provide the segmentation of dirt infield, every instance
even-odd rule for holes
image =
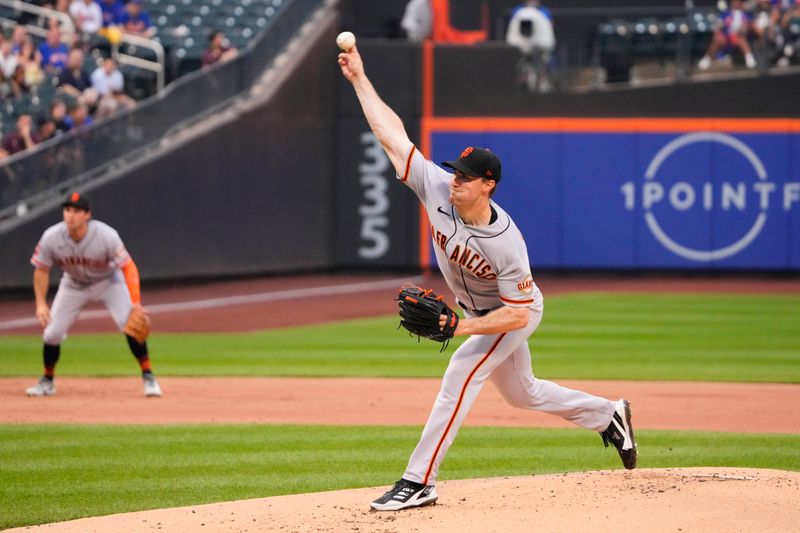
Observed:
[[[596,531],[605,529],[663,531],[789,531],[800,522],[800,474],[778,471],[716,468],[621,471],[444,482],[439,485],[440,501],[436,506],[397,513],[369,513],[367,504],[386,487],[272,498],[116,515],[22,529],[26,531],[345,531],[404,531],[463,530],[477,526],[486,531]],[[21,394],[34,377],[0,379],[0,424],[53,422],[143,424],[187,423],[424,424],[439,385],[439,379],[185,378],[162,377],[163,399],[143,398],[138,378],[58,378],[58,397],[29,399]],[[203,284],[144,291],[145,303],[153,316],[154,332],[244,331],[395,313],[394,289],[409,277],[385,276],[353,277],[315,275]],[[564,380],[561,384],[613,398],[625,395],[632,403],[636,428],[746,432],[800,433],[796,407],[800,402],[800,385],[671,382],[613,382]],[[800,280],[745,279],[544,277],[536,280],[546,296],[583,291],[666,292],[712,292],[762,294],[800,294]],[[488,383],[465,422],[473,426],[572,427],[556,417],[509,408]],[[31,300],[0,301],[0,335],[41,333],[32,316]],[[114,330],[105,311],[91,310],[82,314],[72,332],[109,332]],[[355,307],[343,308],[341,295],[356,292],[364,296]],[[415,280],[448,295],[440,277]]]
[[[0,378],[0,423],[162,424],[179,423],[275,423],[353,425],[424,425],[440,384],[440,379],[335,378],[160,378],[164,396],[158,399],[143,397],[139,378],[83,378],[65,377],[58,380],[57,397],[27,398],[22,391],[34,381],[30,378]],[[625,397],[631,401],[636,427],[644,429],[695,430],[739,432],[800,433],[800,420],[795,409],[800,403],[800,385],[727,383],[590,381],[559,380],[560,384],[610,398]],[[464,425],[524,427],[576,427],[560,418],[541,413],[513,408],[506,404],[492,384],[488,382],[470,412]]]
[[[685,531],[726,532],[768,531],[783,532],[795,530],[800,520],[800,474],[794,472],[733,468],[693,468],[622,471],[609,471],[441,482],[437,486],[439,501],[436,505],[393,513],[370,512],[367,504],[385,488],[373,488],[277,497],[122,514],[12,530],[51,533],[134,533],[150,531],[188,532],[338,532],[342,531],[365,532],[480,531],[503,533],[521,531],[573,532],[622,531],[675,532]]]

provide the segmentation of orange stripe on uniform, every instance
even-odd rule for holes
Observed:
[[[429,121],[429,128],[436,131],[532,132],[621,133],[681,133],[699,131],[716,131],[732,133],[790,133],[800,131],[800,120],[779,118],[720,118],[716,117],[696,118],[651,118],[647,117],[613,118],[554,117],[538,118],[467,117],[432,117]]]
[[[415,151],[416,147],[412,145],[411,149],[407,157],[404,172],[401,181],[404,182],[407,180],[410,172],[410,167],[412,158]]]
[[[467,387],[474,375],[478,370],[492,354],[506,333],[502,333],[498,338],[486,354],[472,370],[462,386],[458,401],[455,408],[454,412],[449,421],[442,436],[439,441],[431,459],[423,481],[424,486],[428,484],[428,480],[436,458],[443,443],[450,430],[459,411]]]
[[[505,298],[501,296],[500,298],[502,302],[513,304],[533,304],[535,301],[535,299],[519,300],[514,300],[506,298]]]

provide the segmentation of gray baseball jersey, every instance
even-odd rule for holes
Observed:
[[[424,158],[415,148],[411,155],[406,175],[400,177],[419,197],[426,209],[430,223],[430,232],[437,261],[448,286],[453,292],[461,306],[473,313],[480,314],[503,306],[541,308],[543,304],[542,294],[532,279],[527,248],[521,233],[509,215],[495,203],[491,202],[492,222],[485,226],[464,225],[450,201],[449,184],[453,175]]]
[[[65,277],[76,285],[88,285],[111,277],[131,259],[116,230],[104,223],[96,220],[89,220],[87,232],[80,242],[76,242],[71,238],[64,222],[56,224],[45,231],[35,250],[30,262],[37,267],[50,268],[55,265],[62,269]]]
[[[57,265],[64,272],[51,307],[51,321],[44,330],[43,337],[45,343],[52,345],[60,344],[83,307],[90,301],[99,301],[105,305],[119,328],[123,328],[131,308],[131,296],[120,269],[125,266],[131,258],[116,230],[102,222],[89,219],[86,235],[77,243],[71,238],[64,222],[58,223],[45,231],[35,249],[31,262],[35,267],[50,268]]]
[[[502,333],[470,336],[452,355],[439,392],[418,444],[411,456],[403,478],[427,485],[434,484],[441,463],[484,383],[490,379],[507,402],[513,406],[555,414],[584,428],[601,431],[608,427],[615,408],[612,401],[533,377],[528,340],[542,320],[543,302],[540,290],[532,280],[527,248],[520,232],[507,213],[494,203],[490,203],[493,213],[488,226],[465,225],[450,202],[449,184],[453,176],[424,157],[412,146],[403,174],[397,177],[415,191],[426,209],[431,225],[430,230],[439,267],[448,285],[469,317],[479,316],[504,305],[530,309],[526,327]]]

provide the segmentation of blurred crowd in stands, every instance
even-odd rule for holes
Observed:
[[[601,7],[587,11],[586,16],[576,15],[577,9],[553,7],[552,11],[538,0],[525,0],[510,9],[495,12],[493,39],[502,39],[504,34],[506,43],[520,50],[521,57],[517,66],[518,81],[534,93],[567,87],[572,83],[599,87],[605,83],[633,81],[632,68],[637,67],[635,79],[652,78],[685,80],[693,72],[729,69],[732,65],[761,70],[800,64],[800,0],[720,0],[714,3],[686,0],[685,6],[665,6],[653,1],[653,7],[608,5],[608,19],[602,20]],[[489,23],[482,17],[481,30],[465,30],[453,27],[450,21],[452,0],[409,0],[399,25],[409,40],[469,44],[490,40]],[[562,30],[574,21],[583,23],[583,19],[599,19],[596,35],[591,43],[570,29]],[[561,28],[561,37],[567,36],[566,42],[559,42],[556,50],[555,26]]]
[[[793,58],[797,58],[800,36],[800,0],[731,0],[729,5],[723,5],[711,42],[706,52],[697,65],[699,71],[708,70],[714,62],[721,59],[730,60],[732,52],[740,52],[747,68],[754,69],[760,65],[766,67],[773,65],[788,66]]]
[[[6,158],[62,133],[89,125],[94,121],[135,106],[137,102],[126,91],[126,79],[112,53],[113,47],[118,45],[126,34],[150,39],[158,32],[141,0],[41,0],[27,3],[68,16],[74,26],[74,33],[59,16],[27,15],[10,27],[7,18],[0,36],[0,112],[2,132],[0,139],[0,161]],[[209,45],[202,62],[204,66],[235,57],[237,50],[230,45],[222,32],[214,30],[209,37]],[[27,29],[29,23],[42,30],[40,36],[30,34]]]
[[[49,8],[70,17],[74,24],[75,32],[64,31],[63,22],[57,17],[39,17],[38,22],[47,30],[43,41],[28,33],[25,20],[17,23],[9,35],[0,34],[0,93],[8,118],[16,117],[12,131],[3,131],[0,158],[7,157],[67,131],[91,124],[93,120],[108,116],[121,109],[135,106],[135,101],[125,93],[125,81],[116,61],[109,55],[107,46],[103,52],[94,47],[99,43],[95,35],[118,40],[122,32],[145,36],[152,35],[154,29],[146,12],[141,7],[141,0],[101,0],[100,4],[93,0],[56,0],[55,4],[39,2],[40,7]],[[38,105],[43,95],[48,100],[46,108],[40,109]],[[4,119],[4,130],[8,129],[9,123]]]
[[[50,16],[26,14],[16,22],[3,17],[0,42],[0,160],[62,133],[82,127],[136,105],[129,82],[112,53],[126,34],[150,39],[159,32],[145,6],[159,9],[154,19],[170,13],[170,3],[153,0],[143,6],[142,0],[34,0],[26,3],[47,9]],[[718,2],[719,11],[712,14],[713,29],[692,56],[698,71],[706,71],[716,64],[728,64],[733,57],[748,68],[782,66],[800,62],[800,0],[730,0]],[[521,57],[518,67],[519,81],[532,91],[547,92],[552,88],[552,70],[556,61],[553,16],[538,0],[524,0],[508,14],[505,39],[507,43],[520,49]],[[400,26],[410,40],[470,44],[489,40],[489,22],[484,19],[479,29],[463,30],[451,24],[450,0],[409,0]],[[237,51],[221,31],[207,28],[208,45],[197,64],[207,66],[236,57]],[[237,2],[222,0],[203,4],[194,19],[213,18],[247,11],[242,7],[228,8]],[[257,26],[265,25],[262,10]],[[29,33],[30,24],[42,31]],[[74,30],[63,22],[69,17]],[[280,5],[280,0],[273,0],[272,6]],[[229,29],[239,22],[232,19]],[[192,0],[181,0],[188,6]],[[623,34],[619,25],[616,33]]]

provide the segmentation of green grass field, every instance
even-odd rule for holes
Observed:
[[[118,426],[0,425],[0,528],[128,511],[305,492],[390,484],[400,475],[421,431],[419,427],[336,427],[265,425]],[[800,383],[800,297],[709,295],[669,295],[582,294],[548,298],[544,322],[531,341],[536,374],[548,378],[695,380]],[[394,316],[334,324],[243,334],[197,335],[155,334],[150,343],[157,374],[180,376],[441,376],[454,345],[443,354],[429,341],[418,343],[399,330]],[[612,450],[604,450],[598,435],[577,429],[464,428],[443,464],[440,479],[449,479],[617,468],[620,462]],[[800,470],[800,435],[730,434],[639,430],[640,467],[739,466]],[[122,338],[118,335],[73,335],[64,345],[58,374],[90,376],[136,375],[136,367]],[[32,336],[0,337],[0,376],[37,376],[41,370],[40,339]]]
[[[246,425],[170,426],[0,426],[0,527],[19,526],[129,511],[347,488],[388,485],[399,477],[421,431],[418,427],[353,427]],[[603,448],[599,435],[577,429],[467,428],[463,428],[445,461],[440,480],[621,468],[615,451]],[[800,470],[800,435],[769,435],[642,431],[637,434],[642,455],[639,467],[740,466]]]
[[[800,297],[721,295],[653,295],[577,294],[547,299],[544,321],[530,341],[536,375],[559,378],[650,380],[691,380],[800,383]],[[417,342],[397,327],[396,317],[383,317],[332,324],[241,334],[155,334],[149,342],[157,374],[179,376],[357,376],[440,377],[457,342],[442,355],[431,341]],[[120,334],[72,335],[64,344],[58,370],[59,375],[92,376],[132,375],[137,369]],[[41,370],[41,339],[32,335],[0,338],[0,376],[38,375]]]

